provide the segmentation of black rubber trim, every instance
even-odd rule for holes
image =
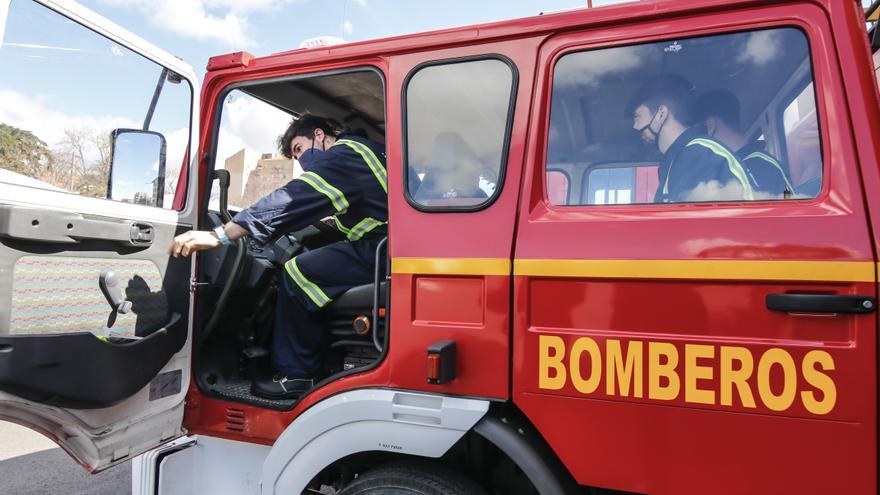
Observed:
[[[116,404],[131,396],[148,384],[168,362],[185,344],[187,336],[187,321],[177,313],[173,313],[167,326],[139,340],[128,343],[108,343],[87,332],[52,335],[7,335],[0,337],[0,389],[28,400],[58,407],[88,409],[108,407]]]
[[[189,448],[197,445],[197,440],[192,440],[181,445],[173,447],[158,454],[153,461],[154,474],[153,481],[153,495],[163,495],[159,493],[160,487],[160,479],[162,463],[165,459],[172,455],[179,453]]]
[[[792,313],[853,313],[860,314],[873,312],[876,308],[876,301],[873,297],[860,295],[809,294],[785,293],[787,294],[767,294],[766,299],[766,306],[769,310]]]
[[[512,411],[491,411],[474,426],[473,430],[504,452],[526,475],[539,494],[575,495],[583,493],[583,491],[546,442],[528,421]]]

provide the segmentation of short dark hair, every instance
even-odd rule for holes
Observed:
[[[656,112],[660,105],[665,105],[675,117],[677,121],[685,125],[690,125],[694,123],[692,102],[693,96],[693,86],[689,80],[683,76],[672,74],[667,74],[658,77],[644,84],[637,90],[626,109],[628,119],[640,105],[644,105],[652,112]]]
[[[697,98],[694,105],[695,116],[698,121],[704,121],[710,117],[717,117],[729,127],[740,132],[741,120],[741,108],[739,99],[730,91],[723,89],[716,89],[706,92]]]
[[[287,129],[282,135],[278,137],[277,144],[279,150],[283,156],[289,159],[293,158],[291,146],[291,140],[295,137],[300,136],[308,138],[312,138],[315,134],[315,130],[320,128],[325,134],[333,136],[338,136],[339,132],[339,126],[326,117],[305,113],[293,119]]]

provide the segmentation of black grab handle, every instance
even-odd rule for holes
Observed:
[[[876,300],[872,297],[860,295],[807,294],[785,293],[787,294],[767,294],[766,299],[766,305],[769,310],[793,313],[869,313],[874,311],[876,307]]]

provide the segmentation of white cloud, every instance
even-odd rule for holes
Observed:
[[[345,20],[342,26],[342,30],[344,35],[348,35],[352,34],[353,30],[353,25],[351,21],[347,20]]]
[[[113,55],[118,57],[122,57],[124,56],[124,52],[120,49],[120,47],[116,45],[112,45],[110,50]]]
[[[276,141],[278,136],[284,132],[291,120],[290,115],[260,101],[240,93],[234,93],[223,106],[222,123],[218,144],[218,163],[222,163],[226,158],[244,148],[257,153],[272,153],[277,152]]]
[[[367,0],[354,0],[354,3],[362,8],[366,8],[368,7],[368,3]]]
[[[745,46],[743,50],[737,58],[737,62],[749,62],[759,66],[762,66],[774,60],[782,55],[783,49],[782,45],[783,41],[778,31],[774,30],[766,30],[764,31],[757,31],[750,34]]]
[[[250,47],[256,44],[249,34],[248,13],[275,9],[293,0],[101,0],[104,4],[137,10],[148,18],[150,22],[158,27],[182,36],[199,40],[217,42],[230,47]]]
[[[49,102],[42,98],[29,96],[12,90],[0,90],[0,121],[31,132],[50,146],[58,146],[64,138],[64,129],[82,129],[94,132],[108,132],[117,127],[140,128],[139,124],[127,118],[118,116],[68,115],[53,108]]]
[[[741,184],[733,180],[722,186],[718,181],[713,180],[706,182],[701,182],[687,194],[685,201],[690,202],[705,202],[728,201],[735,201],[743,199],[743,188]]]
[[[185,127],[166,134],[166,182],[177,179],[183,160],[189,138],[189,129]],[[158,170],[157,163],[155,170]]]
[[[209,8],[217,8],[221,7],[229,9],[236,12],[246,12],[271,10],[277,8],[287,2],[287,0],[196,0],[204,3]]]
[[[40,50],[51,50],[71,52],[98,52],[98,50],[88,50],[77,48],[56,46],[35,44],[25,43],[19,43],[7,42],[5,46],[21,48],[35,49]]]
[[[565,86],[579,86],[583,85],[594,86],[598,84],[603,76],[616,73],[625,73],[644,64],[647,56],[646,52],[647,48],[643,46],[632,46],[589,52],[562,58],[557,64],[554,74],[554,84]]]
[[[53,149],[63,146],[64,130],[80,130],[92,134],[108,134],[114,128],[128,128],[139,129],[141,124],[120,116],[69,115],[51,108],[49,102],[44,99],[33,97],[10,90],[0,90],[0,122],[31,132]],[[164,132],[166,140],[166,177],[176,178],[183,160],[189,138],[189,129],[185,127],[171,132]],[[92,160],[97,159],[97,149],[87,149],[87,159]],[[152,171],[158,171],[158,161],[152,165]]]

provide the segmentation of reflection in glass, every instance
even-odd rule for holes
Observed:
[[[794,28],[777,28],[569,53],[562,56],[554,66],[546,170],[564,170],[574,178],[567,204],[613,204],[648,203],[664,200],[656,191],[664,186],[644,166],[666,162],[667,168],[660,168],[660,176],[672,169],[682,174],[681,164],[675,169],[674,153],[665,154],[678,136],[694,139],[704,137],[718,144],[718,154],[729,152],[742,167],[742,184],[748,183],[754,194],[731,195],[728,186],[695,176],[693,189],[685,189],[674,201],[782,200],[815,197],[821,189],[823,164],[814,88],[807,39],[803,32]],[[686,133],[664,141],[644,142],[635,128],[653,120],[657,109],[630,109],[636,94],[660,85],[673,76],[687,82],[685,105],[690,111],[679,113]],[[662,127],[654,123],[652,131],[661,132]],[[768,180],[769,174],[778,175],[778,180]],[[548,195],[555,204],[559,195]]]
[[[406,91],[407,161],[409,180],[408,186],[411,197],[419,204],[438,207],[473,206],[486,202],[496,191],[502,164],[513,79],[511,68],[500,60],[488,59],[430,66],[421,69],[411,78]]]
[[[70,19],[32,0],[11,0],[7,20],[0,44],[0,66],[14,69],[0,71],[0,182],[107,199],[111,153],[111,131],[116,128],[142,128],[145,120],[149,120],[148,130],[159,132],[167,138],[168,178],[164,183],[164,200],[152,202],[171,208],[179,172],[187,153],[190,138],[191,86],[177,74],[169,71],[161,82],[161,92],[157,93],[157,79],[163,72],[163,67]],[[144,172],[156,173],[148,168]]]
[[[162,207],[165,175],[165,140],[161,134],[146,131],[130,130],[116,130],[114,134],[114,141],[110,178],[108,189],[108,198],[123,202]]]

